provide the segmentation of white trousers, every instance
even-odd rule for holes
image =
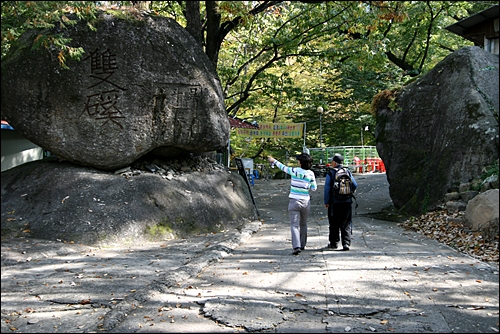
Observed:
[[[305,248],[307,241],[307,222],[310,211],[310,199],[298,199],[290,198],[288,209],[289,213],[292,242],[292,248]]]

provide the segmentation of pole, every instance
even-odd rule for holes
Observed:
[[[323,109],[320,105],[317,109],[317,110],[320,115],[320,146],[321,154],[320,165],[324,164],[323,163],[323,157],[322,140],[322,119]]]
[[[320,146],[321,154],[320,165],[324,164],[323,163],[323,157],[322,140],[322,114],[320,114]]]
[[[303,141],[303,152],[306,153],[307,153],[306,150],[306,124],[308,123],[304,122],[304,131],[303,138],[304,136]]]
[[[230,168],[230,138],[229,136],[227,147],[228,147],[227,152],[227,167]]]

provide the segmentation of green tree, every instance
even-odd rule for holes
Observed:
[[[9,50],[11,45],[19,38],[22,33],[29,29],[42,29],[58,27],[63,28],[75,24],[77,19],[82,19],[88,21],[89,29],[94,29],[91,24],[91,20],[95,18],[95,14],[96,8],[94,2],[86,1],[3,1],[1,4],[1,50],[2,60]],[[34,48],[42,47],[47,48],[55,47],[59,51],[58,56],[58,60],[62,67],[66,67],[66,58],[80,59],[85,51],[80,47],[74,47],[69,45],[71,39],[59,34],[53,35],[40,33],[35,41]],[[70,14],[75,14],[73,19]]]

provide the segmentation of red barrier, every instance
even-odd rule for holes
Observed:
[[[376,169],[376,158],[374,158],[368,157],[367,159],[366,157],[367,171],[374,172]]]
[[[358,157],[356,156],[353,158],[355,166],[354,167],[356,172],[359,173],[363,173],[363,166],[361,164],[361,159]]]
[[[357,172],[362,173],[363,173],[363,163],[366,167],[366,172],[386,172],[386,169],[384,164],[381,158],[375,158],[368,157],[364,160],[360,160],[358,157],[354,157],[354,159],[353,159],[355,163],[354,167]]]
[[[383,161],[382,160],[381,158],[380,161],[380,172],[386,172],[386,169]]]
[[[370,163],[373,169],[371,170],[375,171],[380,172],[385,172],[385,166],[381,158],[371,158],[370,161]]]

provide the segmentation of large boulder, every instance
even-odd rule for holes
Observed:
[[[499,158],[499,126],[498,121],[499,99],[499,56],[489,53],[478,47],[467,47],[456,51],[434,67],[431,71],[406,87],[400,92],[386,91],[378,95],[375,102],[377,123],[375,132],[378,152],[385,164],[388,181],[390,185],[390,194],[395,207],[409,214],[416,215],[434,209],[441,204],[446,193],[452,191],[457,191],[460,184],[470,181],[481,174],[483,167],[494,164]]]
[[[115,173],[65,162],[52,162],[48,159],[27,163],[3,172],[1,176],[1,236],[28,237],[103,246],[107,245],[144,242],[176,238],[185,238],[198,233],[221,233],[225,231],[239,229],[250,220],[256,219],[257,214],[248,186],[239,174],[228,171],[223,166],[199,157],[195,159],[183,159],[181,163],[172,163],[178,159],[146,162],[126,168]]]
[[[50,34],[59,34],[72,39],[71,45],[84,47],[85,53],[81,61],[67,61],[68,69],[61,68],[58,62],[58,50],[32,50],[32,46],[40,31],[32,30],[25,32],[2,61],[1,104],[2,114],[14,128],[32,142],[71,162],[106,170],[113,170],[127,165],[150,152],[163,157],[175,157],[190,153],[210,152],[226,146],[230,130],[224,103],[224,97],[215,68],[201,48],[186,30],[171,19],[143,14],[138,16],[121,18],[102,12],[92,24],[98,29],[94,32],[89,29],[86,22],[79,21],[75,26],[51,29]]]
[[[495,241],[499,235],[499,189],[492,189],[478,195],[468,202],[465,212],[465,222],[472,231],[479,232],[489,241]]]

